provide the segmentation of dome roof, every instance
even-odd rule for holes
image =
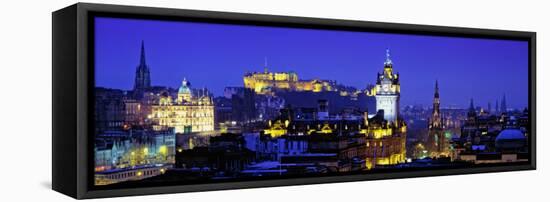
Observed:
[[[190,87],[189,89],[190,84],[185,78],[182,82],[182,84],[179,89],[178,92],[179,93],[191,93]]]
[[[526,144],[526,138],[521,130],[517,129],[506,129],[501,131],[495,140],[495,146],[500,149],[510,150],[511,149],[518,149],[523,148]]]
[[[526,139],[526,138],[522,132],[518,129],[504,129],[506,130],[502,130],[496,138],[496,141],[503,140],[522,140]]]

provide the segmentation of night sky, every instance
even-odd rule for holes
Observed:
[[[523,108],[528,104],[528,42],[518,41],[444,37],[321,30],[180,22],[106,18],[96,18],[95,41],[96,86],[130,90],[133,86],[136,66],[139,62],[141,40],[145,40],[146,60],[151,72],[152,85],[178,87],[185,76],[195,88],[207,87],[217,96],[222,94],[225,86],[243,86],[243,73],[263,70],[265,56],[270,71],[295,71],[301,79],[328,79],[362,89],[376,81],[376,73],[382,71],[385,58],[385,49],[390,48],[394,69],[401,75],[401,106],[412,104],[432,105],[435,79],[439,80],[442,107],[450,106],[467,107],[470,98],[474,98],[476,106],[486,107],[489,101],[494,108],[495,101],[505,94],[508,107]]]

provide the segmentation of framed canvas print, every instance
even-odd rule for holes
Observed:
[[[535,169],[535,112],[535,67],[536,45],[534,32],[509,31],[294,17],[79,3],[53,13],[53,189],[76,198],[87,198],[307,184]]]

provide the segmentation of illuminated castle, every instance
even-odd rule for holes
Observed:
[[[246,88],[254,90],[258,94],[269,94],[275,91],[310,91],[312,92],[335,91],[334,82],[325,80],[299,80],[298,75],[294,72],[269,72],[266,64],[264,68],[264,72],[257,72],[249,73],[245,74],[244,79],[244,84]]]
[[[400,86],[399,78],[399,74],[393,74],[393,66],[392,62],[390,58],[389,48],[386,52],[386,60],[384,63],[384,69],[382,73],[378,73],[377,81],[375,88],[373,88],[371,93],[375,95],[376,101],[376,111],[383,110],[384,115],[384,119],[390,122],[396,122],[399,115]]]
[[[150,118],[153,120],[154,124],[161,126],[174,127],[176,133],[185,133],[211,131],[214,131],[214,107],[213,100],[206,89],[195,90],[195,92],[191,89],[188,81],[184,79],[179,89],[178,88],[177,98],[174,99],[166,92],[161,93],[158,103],[152,106],[152,113]]]

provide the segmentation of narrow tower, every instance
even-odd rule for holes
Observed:
[[[467,115],[467,120],[468,124],[474,125],[476,121],[477,117],[476,111],[474,105],[474,101],[472,97],[470,100],[470,104],[469,109]]]
[[[505,94],[503,94],[503,95],[500,107],[501,107],[500,111],[502,112],[500,113],[506,113],[507,111],[507,107]]]
[[[388,48],[386,51],[386,59],[384,63],[384,69],[382,73],[378,73],[377,81],[376,86],[376,93],[375,97],[376,101],[376,112],[383,110],[384,115],[384,119],[390,122],[396,122],[399,115],[400,84],[399,81],[399,74],[393,72],[393,65],[392,61],[390,57],[390,52]]]
[[[148,90],[151,86],[150,73],[148,66],[146,63],[145,54],[144,42],[142,41],[141,45],[141,49],[140,62],[136,69],[134,88],[134,96],[139,99],[143,97],[143,93]]]
[[[442,155],[447,155],[446,153],[447,143],[446,139],[444,135],[444,126],[442,122],[442,116],[440,110],[440,98],[439,91],[438,82],[436,79],[435,87],[433,105],[432,114],[429,123],[428,149],[430,150],[430,156],[434,157],[438,157]]]
[[[500,111],[498,99],[495,101],[495,114],[497,114],[498,115]]]

